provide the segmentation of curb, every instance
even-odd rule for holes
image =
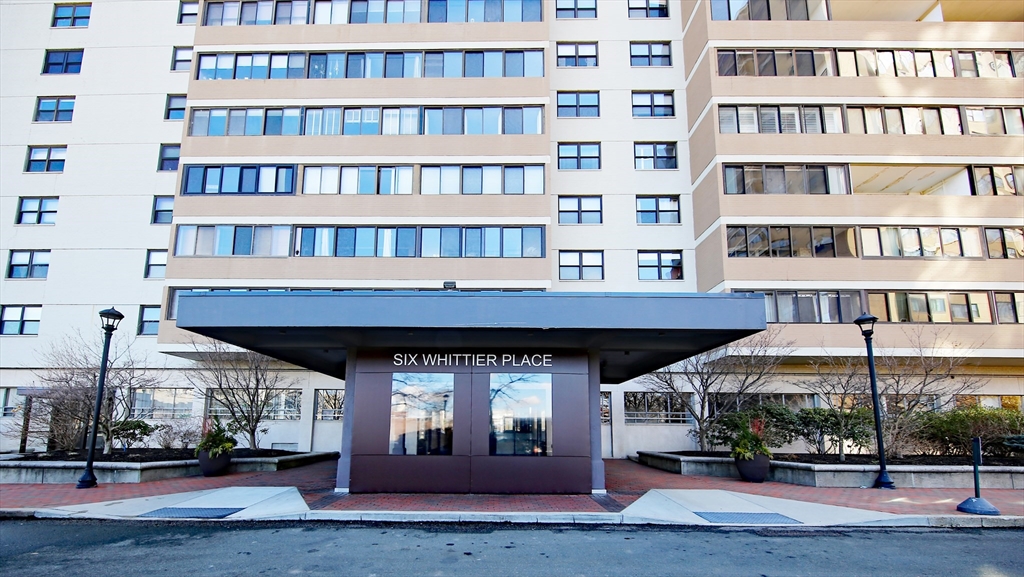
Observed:
[[[849,524],[824,525],[718,524],[691,524],[629,516],[615,513],[502,513],[454,512],[347,511],[313,511],[275,516],[240,519],[169,519],[101,516],[73,517],[53,509],[13,509],[0,509],[0,520],[21,519],[93,519],[130,521],[198,521],[231,523],[242,521],[274,522],[279,521],[311,521],[407,523],[485,523],[581,525],[649,525],[710,528],[783,528],[815,530],[821,529],[926,528],[946,528],[955,529],[978,528],[997,528],[1024,529],[1024,516],[928,515],[910,515],[896,517],[892,519]]]

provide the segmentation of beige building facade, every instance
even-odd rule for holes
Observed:
[[[865,310],[879,317],[875,343],[910,356],[914,331],[937,335],[937,354],[965,354],[984,381],[977,402],[1020,409],[1024,388],[1024,9],[1015,1],[691,0],[354,0],[218,2],[62,3],[1,0],[0,244],[5,260],[0,366],[6,430],[0,450],[17,450],[18,390],[36,388],[50,349],[74,332],[96,333],[96,312],[113,304],[127,315],[119,333],[161,378],[161,385],[134,392],[133,410],[156,421],[217,411],[187,384],[191,335],[175,326],[178,295],[186,291],[291,291],[418,290],[519,291],[668,293],[764,292],[768,323],[779,323],[794,349],[774,388],[796,407],[818,402],[795,384],[816,355],[863,355],[864,342],[851,320]],[[632,382],[605,386],[604,455],[620,458],[641,450],[692,448],[687,417],[666,398]],[[342,429],[336,403],[345,386],[340,378],[288,367],[293,386],[276,403],[263,446],[336,451]]]

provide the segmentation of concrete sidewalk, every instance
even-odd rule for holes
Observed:
[[[957,513],[955,505],[974,494],[964,489],[899,489],[895,491],[805,487],[778,483],[750,484],[735,479],[676,475],[627,461],[609,459],[606,464],[607,495],[518,495],[334,494],[334,460],[277,472],[240,473],[216,478],[196,477],[136,484],[106,484],[90,490],[76,490],[73,485],[0,485],[0,515],[72,518],[130,519],[317,520],[404,522],[467,522],[647,524],[719,526],[857,526],[1024,527],[1024,490],[984,490],[983,495],[1004,514],[994,518]]]

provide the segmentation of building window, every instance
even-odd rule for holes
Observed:
[[[624,392],[624,418],[626,424],[686,424],[691,422],[688,412],[687,398],[690,394],[680,393],[638,392]]]
[[[143,305],[140,308],[138,330],[137,335],[156,335],[158,332],[160,317],[160,307]]]
[[[828,20],[825,0],[711,0],[711,10],[712,20]]]
[[[843,111],[841,106],[719,106],[719,129],[721,134],[752,133],[775,134],[831,134],[844,132]],[[921,109],[912,109],[918,111],[918,133],[923,134],[924,125],[922,123]],[[851,132],[854,132],[855,119],[850,117]],[[938,121],[938,112],[934,118]]]
[[[628,14],[630,18],[668,18],[667,0],[628,0]]]
[[[558,224],[602,224],[602,196],[558,196]]]
[[[965,107],[968,131],[969,135],[1024,135],[1024,116],[1021,108],[995,108]]]
[[[559,92],[557,95],[557,117],[599,117],[599,92]]]
[[[344,389],[315,389],[314,414],[314,420],[340,420],[343,418],[344,400]]]
[[[982,258],[982,244],[980,230],[975,227],[947,228],[932,227],[861,227],[860,231],[864,257],[913,257]]]
[[[638,251],[638,280],[683,280],[682,255],[681,251]]]
[[[648,42],[638,43],[630,43],[630,58],[631,66],[638,67],[642,67],[671,66],[671,45],[667,42]]]
[[[595,67],[598,65],[597,58],[597,43],[585,43],[563,44],[561,43],[556,45],[558,67]]]
[[[996,315],[999,323],[1024,323],[1024,293],[1000,293],[995,293]]]
[[[47,50],[42,74],[76,74],[80,73],[83,57],[84,50]]]
[[[195,24],[197,20],[199,1],[181,1],[179,5],[179,11],[177,21],[178,24]]]
[[[5,417],[13,417],[24,407],[24,398],[17,394],[17,388],[13,387],[0,388],[0,416]]]
[[[269,397],[264,418],[268,420],[301,420],[301,390],[287,389],[276,390],[268,393]],[[207,417],[231,418],[231,414],[225,405],[223,392],[211,389],[208,393]],[[242,410],[246,410],[247,401],[237,396],[234,400],[237,405],[241,405]]]
[[[559,251],[559,280],[603,280],[603,251]]]
[[[634,148],[635,168],[639,170],[677,169],[676,147],[676,143],[635,143]]]
[[[724,165],[724,194],[850,194],[850,189],[846,165],[829,166],[821,165],[790,165],[784,166],[762,165]]]
[[[144,278],[150,278],[161,279],[165,278],[165,271],[166,269],[168,250],[148,250],[145,267]]]
[[[58,201],[57,197],[24,197],[20,199],[17,217],[16,224],[55,224],[55,220],[57,212]]]
[[[670,117],[675,115],[674,108],[673,92],[634,92],[632,95],[632,113],[633,117]]]
[[[868,311],[882,322],[949,323],[993,323],[990,305],[990,294],[986,292],[964,292],[960,293],[950,292],[868,292]]]
[[[453,418],[455,402],[453,373],[396,373],[392,375],[390,455],[451,455],[453,443]]]
[[[556,0],[556,18],[563,18],[592,19],[597,17],[597,0]]]
[[[160,148],[160,155],[158,169],[160,171],[176,171],[178,167],[180,154],[180,144],[162,144]]]
[[[989,258],[994,259],[1013,259],[1024,258],[1024,229],[1018,228],[986,228],[985,232]]]
[[[850,134],[932,134],[959,135],[963,134],[960,110],[955,107],[929,108],[910,107],[846,107]]]
[[[600,395],[600,418],[601,424],[606,425],[604,424],[610,425],[612,421],[611,414],[611,392],[603,391]]]
[[[600,143],[558,143],[558,168],[561,170],[591,170],[600,169]]]
[[[191,63],[193,55],[193,47],[173,47],[171,70],[174,71],[189,71],[191,68]]]
[[[67,146],[50,146],[48,147],[29,147],[26,168],[26,172],[63,172],[67,150]]]
[[[291,233],[291,226],[249,226],[215,225],[208,226],[178,225],[174,256],[287,256],[289,252],[289,245]]]
[[[194,394],[192,389],[170,388],[142,388],[131,390],[131,419],[165,419],[188,418],[192,413]]]
[[[245,2],[240,5],[236,2],[209,2],[205,4],[205,17],[202,24],[209,26],[262,25],[276,24],[281,25],[298,25],[307,24],[310,5],[306,0],[280,0],[276,2],[264,0],[257,2]],[[365,11],[366,2],[356,0],[352,3],[354,12],[357,5],[362,5]],[[373,3],[379,5],[382,15],[384,5],[378,1]]]
[[[173,213],[174,197],[170,196],[155,196],[153,206],[151,223],[156,224],[171,224]]]
[[[11,250],[9,264],[7,271],[7,278],[17,279],[24,278],[47,278],[50,256],[50,250],[44,250],[34,251],[32,250]]]
[[[34,119],[37,122],[68,122],[72,121],[75,101],[75,97],[42,97],[38,98]]]
[[[185,167],[182,182],[183,194],[294,194],[295,165],[190,165]]]
[[[185,116],[186,100],[186,95],[168,95],[165,108],[165,119],[170,120],[183,120]]]
[[[52,27],[87,27],[89,23],[91,8],[91,4],[55,4],[52,23]]]
[[[553,456],[552,419],[552,374],[527,374],[491,373],[490,378],[490,455]]]
[[[778,258],[801,257],[835,258],[838,257],[857,257],[855,229],[851,227],[844,227],[728,226],[727,231],[727,249],[729,257],[774,257]]]
[[[679,211],[679,197],[675,196],[638,196],[636,200],[636,221],[640,224],[677,224],[680,222]]]
[[[38,305],[33,306],[17,305],[6,305],[0,308],[0,334],[5,335],[38,335],[42,307]]]
[[[1024,195],[1024,166],[970,166],[971,176],[972,194],[980,196],[997,195]]]
[[[427,6],[428,12],[426,21],[431,23],[456,22],[540,22],[542,18],[542,0],[468,0],[427,0]],[[353,21],[357,20],[353,3]],[[376,3],[371,1],[371,6]]]
[[[836,76],[832,50],[823,49],[815,50],[762,49],[758,50],[717,50],[718,72],[719,76]]]
[[[816,291],[812,290],[790,291],[772,291],[756,291],[765,294],[766,320],[771,323],[851,323],[863,313],[860,291]],[[753,291],[732,291],[738,293],[744,293]]]
[[[454,165],[452,166],[421,166],[421,194],[429,195],[446,194],[544,194],[544,165],[525,166],[505,165],[464,166]]]

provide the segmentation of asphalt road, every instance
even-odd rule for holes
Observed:
[[[900,576],[919,575],[1013,577],[1024,575],[1024,531],[988,529],[956,530],[896,530],[692,529],[614,526],[574,527],[481,525],[421,525],[282,523],[166,523],[46,520],[0,520],[0,576],[29,576],[237,575],[472,576],[656,576],[861,575]]]

